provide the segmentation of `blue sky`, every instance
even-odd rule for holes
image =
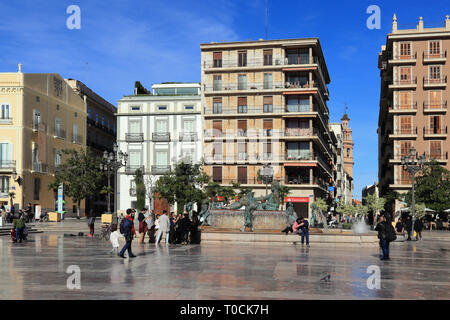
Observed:
[[[122,96],[133,93],[134,81],[139,80],[148,88],[154,83],[169,81],[200,82],[200,53],[199,44],[214,41],[241,41],[265,38],[265,0],[207,1],[203,0],[189,1],[132,0],[128,1],[2,0],[0,7],[0,72],[16,72],[18,63],[23,63],[23,72],[58,73],[67,78],[77,78],[115,105]],[[381,45],[385,43],[387,33],[391,31],[393,13],[397,13],[399,28],[415,28],[420,16],[424,17],[425,27],[443,26],[446,14],[450,14],[450,3],[446,0],[434,0],[431,5],[426,1],[297,1],[279,1],[269,0],[269,39],[319,37],[321,42],[331,78],[329,107],[331,121],[336,122],[342,117],[347,102],[353,132],[355,165],[354,170],[355,196],[360,197],[362,187],[377,181],[377,128],[380,82],[377,60]],[[67,7],[74,4],[81,8],[81,30],[66,29]],[[378,5],[381,10],[381,30],[370,30],[365,26],[368,15],[365,10],[371,5]]]

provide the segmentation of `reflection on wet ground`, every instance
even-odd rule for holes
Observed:
[[[32,234],[30,241],[20,244],[11,244],[9,237],[0,237],[0,299],[241,299],[450,299],[450,242],[429,240],[414,242],[392,243],[391,248],[391,261],[379,261],[377,247],[348,247],[335,245],[327,246],[311,244],[310,248],[292,245],[248,244],[209,244],[182,246],[172,246],[148,244],[141,245],[133,241],[133,252],[139,256],[134,259],[123,259],[109,254],[110,243],[96,238],[80,237],[65,237],[59,233]],[[69,290],[66,285],[69,275],[65,272],[70,265],[79,265],[81,272],[81,290]],[[372,265],[379,266],[381,273],[381,289],[369,290],[366,284],[370,275],[366,269]],[[319,280],[330,273],[330,282]]]

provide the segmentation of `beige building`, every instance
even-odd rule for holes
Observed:
[[[423,18],[420,19],[416,29],[399,30],[396,16],[394,15],[392,31],[387,37],[387,41],[379,55],[379,66],[381,78],[381,91],[378,136],[379,134],[379,186],[381,196],[391,189],[403,194],[411,188],[411,177],[409,173],[402,169],[401,157],[409,153],[413,146],[417,151],[418,155],[426,154],[427,159],[435,159],[449,170],[448,155],[450,145],[448,134],[449,114],[447,110],[447,100],[450,93],[447,82],[447,78],[450,73],[450,67],[447,59],[447,52],[450,48],[450,20],[448,15],[442,28],[425,28]],[[398,210],[400,202],[393,209]]]
[[[22,73],[20,64],[19,71],[15,73],[0,73],[0,104],[1,108],[0,131],[0,202],[6,205],[10,205],[9,192],[15,192],[14,204],[22,208],[30,202],[34,205],[40,205],[43,210],[55,210],[56,198],[56,191],[48,189],[48,185],[53,182],[55,169],[64,160],[60,150],[80,148],[86,145],[86,110],[85,103],[58,74],[38,74]],[[65,211],[70,214],[76,209],[70,198],[65,197]],[[82,212],[84,209],[84,202],[82,202]]]
[[[298,215],[307,216],[311,214],[311,205],[318,196],[329,200],[328,186],[334,185],[333,172],[336,158],[328,126],[329,112],[327,105],[329,94],[327,86],[330,81],[319,38],[303,39],[279,40],[201,44],[202,92],[202,104],[203,108],[205,171],[217,182],[228,185],[233,181],[254,189],[256,196],[265,195],[265,184],[258,178],[258,174],[268,173],[276,180],[291,187],[291,200]]]

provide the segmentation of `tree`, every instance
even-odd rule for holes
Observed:
[[[242,187],[240,183],[236,183],[232,181],[231,184],[232,184],[232,188],[240,190],[239,191],[237,194],[238,198],[240,199],[244,197],[253,190],[249,187]]]
[[[201,203],[206,197],[202,189],[204,184],[208,183],[210,178],[204,173],[202,171],[200,164],[193,164],[182,161],[176,165],[174,169],[160,177],[157,181],[155,187],[155,192],[157,192],[160,198],[165,198],[171,204],[177,203],[177,212],[182,213],[185,205],[189,202],[194,202]]]
[[[323,212],[327,212],[328,208],[328,206],[326,202],[326,201],[321,198],[316,198],[314,202],[314,203],[318,209],[319,209]]]
[[[396,200],[400,200],[400,195],[397,191],[390,189],[389,189],[388,185],[385,185],[380,191],[380,195],[385,199],[384,212],[389,213],[392,217],[394,214],[395,202]]]
[[[149,175],[145,175],[144,178],[144,182],[146,195],[149,201],[150,207],[153,208],[152,205],[154,198],[155,181],[153,177]]]
[[[235,199],[236,195],[236,193],[233,187],[231,186],[223,186],[216,182],[210,182],[205,188],[205,193],[207,198],[212,199],[215,201],[216,197],[223,197],[225,202],[223,203],[228,204],[231,199]]]
[[[423,203],[426,207],[434,210],[438,212],[442,212],[445,210],[450,208],[450,172],[445,168],[440,165],[433,159],[431,162],[427,163],[422,171],[422,175],[417,177],[415,180],[415,201],[418,203]],[[412,199],[411,190],[405,195],[405,200],[410,208],[411,207]]]
[[[353,216],[355,213],[356,215],[356,207],[351,204],[341,203],[336,209],[337,212],[346,216]]]
[[[280,185],[279,193],[281,206],[283,208],[285,197],[288,197],[290,193],[291,189],[291,188],[286,185]]]
[[[110,200],[111,194],[115,193],[114,192],[112,187],[110,186],[103,186],[103,187],[100,192],[100,194],[102,194],[106,195],[107,201],[107,210],[109,214],[111,212],[110,207]]]
[[[141,81],[136,81],[135,84],[136,94],[140,94],[147,95],[152,94],[139,82]]]
[[[60,184],[63,184],[65,194],[70,197],[73,201],[77,203],[77,217],[80,218],[80,211],[81,201],[94,195],[100,188],[102,173],[99,168],[101,159],[92,154],[88,151],[84,150],[66,150],[61,151],[67,157],[64,162],[60,165],[58,170],[55,175],[55,181],[47,186],[49,190],[58,188]]]
[[[136,209],[138,210],[142,210],[145,206],[146,190],[142,171],[138,168],[135,173],[134,179],[136,188],[136,195],[137,199],[136,204]]]

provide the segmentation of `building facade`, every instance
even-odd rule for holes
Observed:
[[[84,100],[78,96],[59,74],[40,74],[22,73],[20,64],[19,71],[15,73],[0,73],[0,103],[1,107],[0,134],[0,202],[4,204],[10,204],[9,192],[15,192],[14,206],[25,207],[30,201],[33,206],[40,205],[43,210],[55,211],[57,196],[56,190],[48,190],[48,185],[54,181],[55,169],[64,161],[64,156],[61,151],[65,149],[80,149],[86,146],[86,106]],[[77,211],[76,204],[72,202],[70,198],[65,197],[65,210],[69,215]],[[80,209],[84,213],[84,200]]]
[[[200,83],[164,83],[153,85],[151,94],[136,94],[124,97],[118,102],[117,125],[117,140],[119,149],[129,155],[127,166],[119,170],[118,181],[119,188],[118,209],[123,211],[136,203],[136,190],[134,180],[134,174],[137,168],[144,172],[144,180],[146,184],[147,193],[151,195],[151,188],[159,177],[170,170],[174,165],[182,160],[194,163],[201,163],[203,155],[202,146],[203,133],[202,129]],[[160,200],[152,194],[154,201],[150,202],[152,197],[147,197],[146,204],[157,213],[170,209],[164,199]]]
[[[329,97],[328,86],[330,79],[319,40],[315,38],[305,39],[279,40],[201,44],[201,71],[205,161],[204,169],[215,181],[227,186],[236,181],[245,186],[253,188],[256,196],[265,195],[266,186],[258,177],[267,175],[291,188],[290,201],[294,203],[294,208],[299,216],[309,217],[311,213],[311,205],[317,197],[328,199],[330,195],[328,187],[334,185],[333,172],[336,159],[328,126],[329,114],[327,103]]]
[[[382,195],[392,190],[405,194],[412,187],[410,174],[402,169],[401,157],[410,153],[412,146],[416,149],[418,155],[425,155],[427,159],[435,159],[449,170],[448,153],[450,146],[448,135],[448,127],[450,116],[447,110],[447,100],[450,93],[447,82],[447,78],[450,73],[450,67],[447,61],[447,52],[450,48],[450,20],[448,15],[442,28],[425,28],[423,18],[420,19],[416,29],[410,29],[402,30],[398,29],[397,17],[394,15],[392,32],[388,34],[386,44],[382,46],[378,65],[380,70],[381,82],[380,110],[378,127],[379,145],[379,188]],[[393,209],[397,211],[402,204],[398,201]]]

